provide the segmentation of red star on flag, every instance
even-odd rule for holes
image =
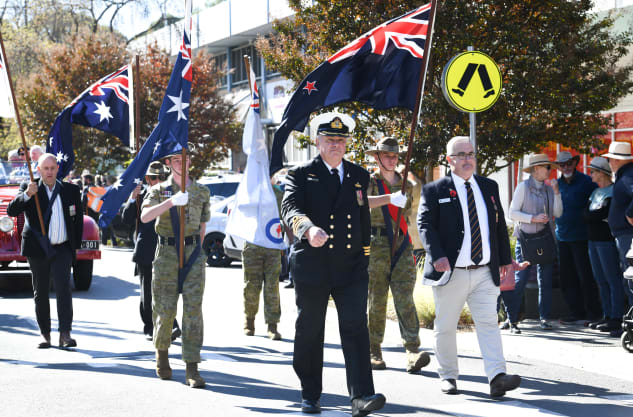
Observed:
[[[306,86],[303,89],[308,91],[309,96],[310,95],[312,91],[317,91],[319,90],[315,87],[316,81],[313,82],[306,82]]]

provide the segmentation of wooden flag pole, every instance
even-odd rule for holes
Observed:
[[[251,59],[248,55],[244,55],[243,57],[245,65],[247,75],[249,82],[249,87],[251,95],[251,97],[253,93],[252,89],[251,70],[250,72],[251,66]]]
[[[10,70],[2,36],[0,32],[0,46],[5,62],[4,62],[6,69],[8,81],[14,108],[14,111],[20,134],[22,143],[25,153],[26,161],[30,177],[30,181],[34,183],[34,178],[32,170],[30,155],[27,147],[23,128],[12,82]],[[36,192],[33,197],[35,202],[42,233],[45,237],[47,235],[47,231],[45,227],[38,195]]]
[[[434,21],[437,5],[436,0],[432,0],[429,16],[427,36],[424,49],[424,54],[418,84],[415,109],[416,107],[418,111],[414,113],[411,124],[406,156],[405,161],[405,167],[402,175],[403,179],[401,192],[404,194],[406,193],[407,179],[409,172],[413,141],[416,133],[419,117],[421,112],[422,96],[425,85],[425,80],[427,72],[432,39]],[[396,229],[391,252],[391,258],[393,259],[396,249],[396,245],[400,232],[400,224],[402,217],[402,208],[398,208],[396,224]]]
[[[135,56],[133,71],[133,85],[134,91],[132,92],[134,100],[134,116],[133,125],[134,129],[135,153],[136,157],[138,155],[140,147],[140,90],[141,86],[140,67],[140,61],[139,56],[137,53]],[[137,212],[135,232],[138,237],[141,208],[141,202],[137,196],[136,203],[136,208]]]

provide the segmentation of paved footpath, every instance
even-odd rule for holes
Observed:
[[[131,272],[131,252],[105,249],[102,260],[95,264],[95,278],[90,291],[74,293],[74,335],[79,347],[68,352],[60,349],[39,350],[35,348],[38,332],[34,317],[32,295],[26,290],[0,289],[0,416],[223,416],[300,415],[298,381],[292,368],[292,341],[296,312],[293,290],[282,289],[282,342],[266,339],[262,312],[257,316],[255,337],[245,337],[242,331],[242,272],[239,265],[222,269],[208,268],[204,302],[205,332],[201,373],[208,383],[206,389],[194,390],[184,385],[184,365],[180,359],[180,341],[170,349],[170,359],[174,373],[173,381],[161,381],[155,375],[153,346],[142,336],[138,308],[138,284]],[[374,372],[376,390],[387,395],[388,404],[377,416],[561,416],[633,416],[633,356],[619,347],[619,341],[577,326],[560,326],[550,332],[541,331],[534,322],[524,322],[522,335],[502,334],[509,372],[521,374],[524,379],[521,388],[510,393],[501,401],[490,401],[475,333],[462,331],[458,336],[461,374],[458,384],[460,395],[448,396],[440,393],[435,360],[418,375],[404,373],[404,356],[396,322],[388,322],[384,352],[389,369]],[[350,416],[335,308],[329,308],[326,328],[323,409],[322,416]],[[421,330],[422,347],[432,353],[432,332]]]

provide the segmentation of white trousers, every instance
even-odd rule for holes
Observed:
[[[503,353],[501,337],[497,319],[497,299],[500,293],[499,287],[495,286],[492,280],[489,268],[485,267],[474,270],[454,269],[451,278],[446,285],[433,287],[436,317],[434,323],[434,351],[439,364],[438,373],[441,379],[457,379],[459,375],[456,336],[457,325],[463,306],[467,302],[474,321],[478,342],[483,359],[485,372],[490,382],[499,373],[506,373],[506,365]]]

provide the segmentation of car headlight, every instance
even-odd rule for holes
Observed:
[[[8,217],[4,217],[0,218],[0,231],[7,233],[14,229],[14,222],[12,218]]]

